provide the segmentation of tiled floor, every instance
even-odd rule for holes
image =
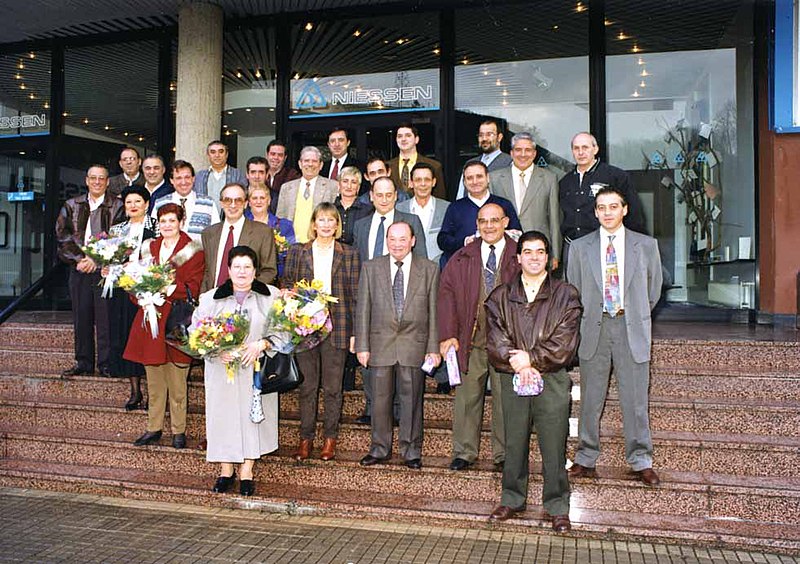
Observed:
[[[468,530],[269,514],[254,512],[124,500],[83,495],[2,488],[0,492],[0,562],[174,562],[340,563],[345,564],[387,563],[606,563],[691,563],[714,564],[741,562],[787,564],[800,562],[792,556],[674,545],[592,540],[545,535]]]

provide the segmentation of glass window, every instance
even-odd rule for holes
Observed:
[[[0,55],[0,75],[3,79],[0,83],[0,138],[48,134],[50,126],[50,93],[51,59],[49,51],[36,51],[16,54]]]
[[[455,107],[458,113],[456,123],[461,163],[477,155],[477,130],[481,120],[490,117],[500,120],[507,128],[503,149],[508,150],[511,133],[530,131],[541,148],[539,165],[552,167],[559,176],[572,167],[570,141],[572,134],[589,128],[588,32],[588,10],[585,3],[570,1],[557,2],[533,2],[525,5],[525,12],[540,11],[548,17],[520,17],[520,6],[485,6],[479,9],[457,10],[456,17]]]
[[[608,155],[610,163],[629,171],[642,200],[651,233],[658,237],[668,286],[667,301],[754,309],[755,257],[755,217],[752,48],[752,4],[748,1],[726,1],[697,5],[688,11],[679,9],[679,1],[653,2],[651,10],[619,0],[607,2],[607,95]]]

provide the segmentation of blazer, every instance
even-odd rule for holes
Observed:
[[[561,233],[560,229],[561,213],[558,197],[559,191],[557,178],[554,173],[538,166],[534,166],[521,207],[516,209],[523,231],[537,230],[546,234],[549,239],[551,247],[550,257],[561,257]],[[516,207],[516,202],[514,192],[514,185],[511,166],[490,173],[490,191],[494,194],[507,199]]]
[[[422,225],[425,236],[426,250],[428,254],[427,258],[437,261],[442,253],[437,241],[438,236],[442,226],[446,212],[450,205],[448,201],[432,197],[434,207],[432,216],[430,226]],[[414,198],[400,202],[396,206],[396,210],[408,214],[412,214],[411,210],[411,206],[414,201]]]
[[[276,254],[273,230],[265,224],[245,219],[243,228],[237,244],[251,247],[256,253],[259,259],[259,268],[255,278],[265,284],[272,284],[277,274],[276,261]],[[202,293],[216,286],[216,274],[217,254],[224,222],[219,222],[204,229],[201,235],[202,245],[205,251],[205,270],[201,287]]]
[[[365,164],[357,159],[352,157],[348,154],[343,165],[340,164],[339,170],[345,167],[356,167],[362,174],[362,178],[361,185],[359,189],[359,195],[369,192],[371,185],[367,179],[365,173]],[[329,179],[333,160],[332,158],[324,162],[320,175]]]
[[[439,273],[438,266],[431,261],[417,256],[412,256],[409,279],[401,319],[397,319],[394,308],[389,254],[363,264],[359,281],[359,292],[356,309],[356,352],[370,352],[369,366],[392,366],[398,363],[402,366],[420,367],[427,353],[438,354],[438,334],[436,324],[436,301]]]
[[[193,189],[198,195],[209,196],[207,186],[209,174],[208,168],[198,171],[194,182]],[[244,173],[238,169],[228,165],[226,172],[225,184],[234,183],[239,183],[245,190],[248,185],[247,179]]]
[[[114,196],[119,196],[123,190],[129,186],[128,182],[123,173],[109,177],[108,188],[107,188]],[[132,185],[141,187],[145,185],[145,180],[144,176],[140,171],[137,176]]]
[[[649,362],[651,349],[651,312],[660,298],[662,286],[662,271],[657,241],[650,237],[625,228],[624,282],[624,317],[630,349],[635,363]],[[597,230],[570,243],[567,270],[568,281],[578,288],[584,309],[581,324],[581,342],[578,352],[580,360],[593,357],[597,349],[602,322],[604,277],[601,271],[601,231]]]
[[[500,152],[487,166],[487,168],[489,173],[502,168],[510,167],[513,163],[513,159],[508,153]],[[456,199],[460,199],[466,196],[466,188],[464,184],[463,170],[468,164],[476,162],[482,162],[481,155],[478,155],[465,162],[462,168],[462,173],[459,182],[458,193],[457,191]]]
[[[369,234],[373,214],[362,218],[355,222],[353,229],[353,246],[357,248],[362,263],[370,259]],[[405,213],[395,210],[394,217],[394,221],[404,221],[410,224],[416,239],[416,243],[412,253],[423,258],[428,258],[426,240],[423,227],[419,219],[416,215]]]
[[[287,182],[282,185],[275,215],[279,217],[294,221],[297,194],[304,179],[301,177],[294,180]],[[313,197],[313,203],[314,207],[323,202],[328,202],[333,203],[338,195],[338,183],[322,176],[317,176]]]
[[[433,168],[434,176],[436,180],[436,184],[432,192],[433,196],[443,199],[447,199],[447,191],[441,163],[434,159],[426,157],[418,152],[416,162],[419,163],[427,163]],[[401,160],[399,156],[390,160],[387,164],[389,168],[390,177],[394,183],[398,191],[402,191],[400,179],[400,174]]]
[[[279,196],[281,188],[284,184],[301,176],[297,170],[291,167],[284,166],[275,176],[270,185],[268,175],[267,182],[271,195],[269,211],[274,214],[276,213]]]
[[[338,302],[329,304],[330,316],[333,328],[329,337],[333,346],[339,349],[349,349],[349,338],[354,335],[354,322],[355,308],[360,270],[360,261],[356,250],[348,245],[335,241],[331,277],[331,295],[338,298]],[[295,283],[303,279],[310,281],[314,278],[314,271],[312,241],[304,244],[293,245],[288,252],[284,269],[283,288],[290,288]]]

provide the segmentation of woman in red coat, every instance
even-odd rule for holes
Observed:
[[[194,297],[198,296],[204,270],[204,254],[201,246],[180,230],[185,214],[184,209],[176,204],[170,203],[160,207],[157,212],[160,236],[141,248],[142,259],[150,258],[159,263],[171,262],[176,269],[175,289],[167,296],[164,304],[156,307],[159,313],[157,338],[153,338],[149,329],[145,327],[143,309],[139,309],[134,320],[123,358],[143,364],[146,372],[149,398],[147,431],[133,443],[138,446],[159,442],[162,434],[167,398],[170,402],[170,416],[173,448],[184,448],[186,444],[187,380],[191,358],[166,344],[165,327],[173,302],[187,298],[187,287]]]

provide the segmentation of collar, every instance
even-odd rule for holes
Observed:
[[[218,300],[227,298],[233,296],[234,292],[233,287],[232,280],[228,279],[225,283],[218,287],[213,295],[213,299]],[[269,286],[256,279],[252,283],[251,291],[264,296],[270,296],[272,293]]]
[[[123,171],[123,176],[127,182],[134,182],[140,177],[141,173],[139,171],[134,177],[130,177],[125,173]]]
[[[588,173],[594,172],[599,165],[600,164],[600,160],[599,159],[595,159],[595,161],[587,170],[582,173],[584,175]],[[574,173],[580,175],[581,173],[578,169],[577,163],[574,169]]]
[[[215,174],[220,175],[227,174],[228,169],[229,165],[226,164],[221,171],[217,172],[219,171],[214,170],[213,166],[210,165],[208,170],[210,174]]]
[[[475,198],[470,194],[467,195],[467,198],[480,208],[481,207],[489,200],[492,194],[488,190],[486,195],[483,199],[479,199],[481,200]]]
[[[524,169],[520,169],[514,164],[512,164],[512,172],[514,176],[515,177],[519,176],[520,173],[524,172],[526,176],[529,176],[533,171],[535,167],[535,164],[531,164],[528,168]]]
[[[243,214],[235,223],[231,223],[225,218],[222,231],[224,232],[226,227],[233,226],[235,231],[241,229],[246,219]]]
[[[522,278],[522,274],[520,273],[513,282],[509,284],[509,290],[508,297],[510,301],[526,304],[529,303],[524,289]],[[546,299],[550,297],[552,283],[549,271],[541,285],[537,294],[533,302],[530,303],[535,303],[543,299]]]
[[[625,228],[623,223],[616,232],[612,233],[607,230],[601,225],[599,231],[601,238],[601,243],[609,237],[609,236],[614,235],[615,237],[615,242],[624,241],[625,235]]]
[[[486,161],[491,162],[499,156],[502,152],[499,147],[496,150],[491,153],[481,155],[481,161],[486,162]]]

